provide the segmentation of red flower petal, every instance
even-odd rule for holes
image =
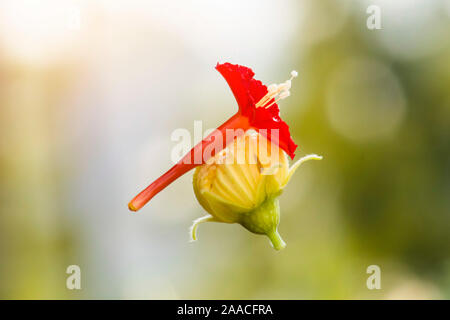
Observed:
[[[217,64],[216,69],[220,72],[227,82],[235,97],[239,106],[239,111],[245,115],[250,115],[253,113],[254,105],[268,92],[266,86],[262,84],[262,82],[253,78],[254,73],[251,69],[244,66],[229,64],[231,63],[226,63],[222,64]]]
[[[260,129],[266,129],[268,130],[259,132],[270,140],[278,144],[280,148],[284,150],[292,159],[295,157],[295,153],[297,146],[293,140],[290,134],[289,130],[289,126],[277,115],[273,115],[271,119],[264,119],[268,112],[259,112],[259,109],[265,110],[264,108],[257,108],[257,115],[252,123],[253,126]],[[272,139],[270,129],[278,129],[278,142]],[[277,109],[279,107],[273,107]],[[278,109],[276,113],[279,113]]]
[[[260,81],[253,78],[254,73],[251,69],[244,66],[230,64],[229,62],[222,64],[217,64],[216,69],[220,72],[227,82],[231,89],[239,106],[239,113],[249,118],[250,125],[256,129],[267,129],[266,137],[277,144],[292,158],[294,158],[297,146],[290,135],[289,126],[280,118],[278,105],[274,103],[268,108],[256,108],[255,105],[260,99],[266,95],[268,91],[266,86]],[[279,129],[279,141],[275,141],[271,139],[271,134],[270,129]]]

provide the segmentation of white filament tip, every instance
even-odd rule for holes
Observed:
[[[291,76],[295,78],[296,77],[298,76],[298,72],[294,70],[292,71],[291,72]]]

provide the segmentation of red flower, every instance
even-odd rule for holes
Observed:
[[[267,87],[260,81],[253,78],[254,73],[251,69],[244,66],[230,64],[231,63],[217,64],[216,69],[220,72],[227,82],[231,89],[238,103],[239,107],[238,113],[242,116],[247,117],[251,128],[256,129],[267,129],[267,137],[270,141],[270,129],[279,129],[279,141],[272,141],[279,145],[293,160],[297,146],[291,137],[288,125],[280,118],[278,106],[275,101],[276,93],[290,92],[285,90],[290,88],[290,81],[279,86],[273,87],[273,96],[268,96],[265,102],[257,105],[268,93]],[[295,77],[297,73],[293,72],[292,76]],[[281,99],[287,96],[280,96]]]
[[[244,133],[247,129],[253,129],[259,132],[286,152],[293,159],[297,146],[291,138],[288,125],[280,117],[277,101],[288,96],[292,78],[298,75],[293,70],[291,79],[279,85],[272,85],[268,88],[259,81],[253,78],[254,72],[248,67],[225,63],[217,64],[216,68],[226,80],[232,91],[238,103],[239,109],[237,113],[197,145],[166,173],[156,180],[133,199],[128,205],[130,210],[136,211],[141,208],[158,193],[183,174],[204,163],[219,150],[215,148],[207,157],[203,152],[206,148],[215,142],[214,135],[220,133],[224,138],[227,129],[243,129]],[[219,149],[223,149],[230,141],[224,139]],[[272,137],[272,129],[277,130],[278,134]],[[201,159],[201,163],[194,163],[193,159]]]

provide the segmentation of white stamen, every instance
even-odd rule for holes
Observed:
[[[281,84],[280,83],[279,87],[281,90],[282,91],[289,90],[290,86],[290,84],[286,82]]]
[[[292,84],[291,80],[287,80],[286,79],[285,84],[288,90],[290,89]]]
[[[282,92],[279,96],[280,101],[282,99],[284,99],[290,96],[290,91],[286,91]]]
[[[267,94],[254,106],[257,107],[261,107],[268,108],[282,99],[286,98],[290,96],[290,89],[292,84],[291,80],[299,75],[295,70],[291,72],[291,78],[283,83],[279,84],[273,84],[269,85]],[[272,102],[269,104],[270,100]]]

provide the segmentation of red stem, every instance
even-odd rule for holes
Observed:
[[[251,127],[247,118],[243,116],[238,112],[199,143],[193,148],[177,163],[165,173],[146,188],[131,200],[128,206],[131,211],[137,211],[141,208],[157,194],[178,178],[195,167],[205,163],[209,158],[204,159],[203,150],[216,140],[210,138],[219,131],[225,139],[222,138],[223,144],[221,150],[230,142],[226,134],[226,129],[242,129],[245,131]],[[201,159],[201,163],[195,163],[194,159]],[[210,156],[213,156],[215,149],[213,149]]]

